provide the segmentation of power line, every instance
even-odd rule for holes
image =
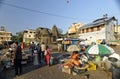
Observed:
[[[37,13],[46,14],[52,16],[60,17],[64,18],[71,19],[79,20],[79,18],[70,17],[66,16],[59,15],[50,13],[40,11],[27,8],[18,6],[13,4],[6,3],[2,2],[0,2],[0,4],[5,5],[16,8],[21,9],[28,11]]]

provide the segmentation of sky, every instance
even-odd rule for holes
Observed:
[[[103,15],[107,14],[109,18],[110,17],[115,16],[116,19],[118,19],[118,24],[120,21],[120,12],[119,1],[115,0],[0,0],[0,26],[2,26],[6,27],[7,31],[12,32],[12,34],[16,34],[16,32],[25,31],[23,30],[30,29],[35,29],[39,27],[43,27],[52,29],[53,25],[55,25],[59,28],[63,30],[63,33],[66,33],[68,29],[72,24],[73,23],[86,23],[84,24],[90,23],[95,20],[103,17]]]

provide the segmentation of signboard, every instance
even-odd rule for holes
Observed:
[[[72,41],[70,40],[64,40],[63,39],[62,44],[72,44]]]

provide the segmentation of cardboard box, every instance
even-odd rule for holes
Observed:
[[[72,75],[78,75],[76,72],[72,71]]]
[[[66,67],[62,67],[62,72],[64,72],[70,74],[72,73],[73,68]]]

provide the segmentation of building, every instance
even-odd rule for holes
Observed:
[[[11,39],[12,37],[12,33],[7,31],[6,31],[5,27],[1,26],[0,29],[0,43],[12,41]]]
[[[31,43],[31,42],[35,41],[35,35],[36,31],[32,29],[27,29],[29,30],[25,30],[23,33],[23,42],[27,43]]]
[[[52,30],[48,28],[40,27],[39,26],[36,30],[28,29],[30,30],[25,30],[23,34],[23,42],[28,43],[30,43],[34,41],[35,42],[40,42],[40,43],[44,42],[46,44],[56,43],[56,39],[60,37],[62,35],[59,34],[56,26],[53,26]]]
[[[91,42],[96,42],[96,44],[98,40],[103,40],[104,39],[109,41],[112,40],[116,40],[116,38],[114,34],[115,34],[115,27],[117,23],[117,21],[115,17],[114,16],[112,17],[107,17],[107,15],[103,16],[105,17],[96,20],[91,23],[83,25],[83,26],[79,28],[79,39],[83,40],[87,40]]]
[[[115,27],[115,35],[118,41],[119,39],[120,41],[120,25],[119,25]]]
[[[67,37],[72,38],[77,38],[78,36],[78,30],[82,25],[83,27],[84,23],[73,23],[69,28],[67,34],[68,32]]]

